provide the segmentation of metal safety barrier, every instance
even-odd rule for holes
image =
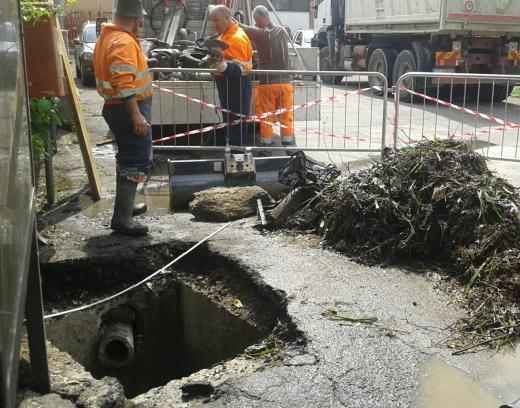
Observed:
[[[301,71],[245,71],[243,77],[249,80],[242,81],[236,77],[221,76],[213,70],[205,69],[155,68],[150,70],[153,77],[154,93],[152,115],[152,124],[154,132],[154,150],[197,150],[201,151],[224,150],[226,146],[250,146],[252,150],[273,151],[303,150],[321,152],[380,152],[384,146],[387,122],[387,102],[381,95],[387,95],[387,80],[381,73]],[[332,82],[338,85],[326,85],[323,77],[329,77],[328,83]],[[297,147],[286,146],[294,140]]]
[[[520,84],[520,75],[465,74],[447,73],[423,73],[411,72],[403,75],[395,86],[394,147],[399,148],[424,139],[440,139],[453,138],[471,142],[479,152],[491,159],[511,161],[520,161],[520,100],[512,96],[515,85]]]

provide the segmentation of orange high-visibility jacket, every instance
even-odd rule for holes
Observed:
[[[229,45],[229,48],[221,53],[226,62],[236,63],[245,70],[252,70],[252,58],[253,52],[251,43],[249,38],[239,24],[235,23],[228,31],[220,35],[219,39]]]
[[[96,88],[98,92],[105,100],[105,104],[122,104],[126,98],[135,97],[138,101],[146,99],[152,95],[151,78],[146,60],[140,48],[139,42],[134,34],[117,25],[111,24],[104,24],[100,35],[97,41],[93,56],[93,63],[96,80]]]

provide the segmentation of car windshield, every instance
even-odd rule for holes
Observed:
[[[86,27],[84,30],[84,42],[87,43],[92,43],[96,42],[96,31],[95,26],[90,26],[92,27]]]

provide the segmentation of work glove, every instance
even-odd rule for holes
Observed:
[[[228,44],[216,39],[210,38],[206,39],[204,43],[209,51],[208,55],[201,60],[198,66],[206,66],[210,68],[214,69],[218,72],[224,72],[227,68],[227,63],[223,60],[222,52],[228,48]]]
[[[218,72],[224,72],[227,68],[227,63],[223,60],[222,53],[216,50],[211,50],[211,52],[207,55],[199,62],[199,66],[201,67],[214,69]]]

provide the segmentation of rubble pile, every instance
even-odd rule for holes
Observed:
[[[518,191],[506,181],[496,176],[488,169],[485,159],[464,143],[450,140],[424,142],[397,152],[386,151],[383,160],[374,164],[371,168],[353,173],[325,185],[298,211],[287,220],[285,227],[307,229],[312,228],[323,236],[326,243],[360,261],[371,263],[397,263],[420,261],[440,266],[464,288],[470,317],[460,322],[460,333],[480,336],[484,335],[486,344],[509,340],[520,334],[520,196]]]

